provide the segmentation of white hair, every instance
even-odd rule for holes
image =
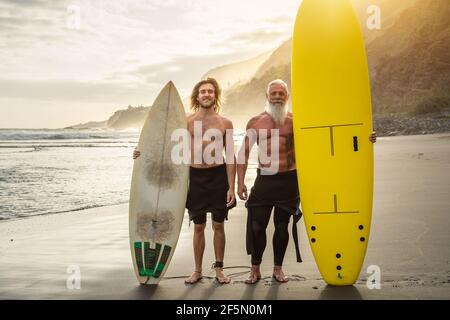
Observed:
[[[286,83],[282,80],[281,79],[277,79],[270,82],[267,87],[267,93],[269,93],[270,89],[273,85],[280,85],[285,89],[288,94],[289,92],[288,87]]]

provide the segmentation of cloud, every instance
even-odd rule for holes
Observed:
[[[28,99],[31,101],[55,101],[88,102],[92,103],[95,102],[117,104],[118,102],[123,103],[131,103],[130,99],[134,101],[141,100],[141,104],[147,102],[151,99],[149,92],[156,90],[160,87],[156,84],[150,83],[143,85],[132,85],[124,83],[96,82],[84,82],[73,80],[52,80],[42,81],[0,79],[0,95],[2,98],[15,99]]]
[[[26,20],[20,17],[10,17],[0,16],[0,25],[2,26],[17,27],[29,26],[38,27],[42,27],[54,25],[54,20],[50,19],[42,18],[28,19]]]
[[[56,3],[56,1],[48,0],[2,0],[2,4],[5,4],[10,5],[16,7],[39,7],[39,6],[51,4]]]
[[[53,42],[63,39],[64,35],[61,31],[61,26],[64,20],[63,19],[64,10],[61,6],[61,2],[55,3],[52,1],[2,1],[0,4],[0,45],[3,47],[8,47],[12,50],[29,47],[35,43],[42,40]]]
[[[287,37],[287,32],[283,31],[277,31],[255,30],[257,31],[249,32],[237,33],[229,37],[223,41],[217,42],[213,45],[220,47],[228,49],[233,51],[242,50],[242,48],[246,48],[249,50],[253,49],[262,52],[266,50],[275,48],[279,43],[283,39]]]
[[[100,104],[107,105],[149,104],[166,82],[173,79],[183,97],[187,96],[196,82],[208,71],[219,66],[252,58],[277,46],[290,30],[288,23],[284,23],[285,17],[289,17],[300,0],[288,0],[278,3],[271,0],[215,0],[171,0],[165,1],[143,0],[0,0],[0,93],[1,107],[3,111],[14,108],[10,101],[37,108],[58,101],[61,120],[66,116],[64,112],[72,107]],[[67,28],[70,5],[79,6],[81,23],[79,30]]]
[[[148,84],[155,85],[155,82],[161,85],[169,81],[174,81],[181,94],[189,94],[193,86],[207,71],[218,66],[240,61],[246,58],[251,58],[254,56],[249,53],[243,59],[242,52],[202,56],[175,56],[165,62],[161,63],[144,65],[125,72],[117,72],[109,75],[110,79],[114,79],[120,81],[128,81],[133,78],[137,81]]]
[[[242,33],[234,35],[227,40],[228,43],[238,44],[242,44],[254,42],[261,43],[273,42],[279,39],[284,36],[285,36],[285,32],[272,31],[268,31],[258,30],[258,31]]]
[[[293,23],[293,17],[286,15],[280,15],[282,16],[271,17],[266,19],[265,21],[271,24],[279,25],[280,24],[289,24]]]

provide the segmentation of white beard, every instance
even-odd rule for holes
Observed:
[[[270,103],[267,103],[265,107],[265,111],[272,117],[277,124],[282,125],[283,125],[287,115],[287,103],[286,103],[282,106],[277,106]]]

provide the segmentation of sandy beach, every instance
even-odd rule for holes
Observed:
[[[0,222],[0,299],[234,299],[450,299],[450,153],[450,134],[433,135],[379,138],[375,146],[375,180],[372,228],[367,255],[358,281],[353,287],[329,287],[321,279],[307,241],[303,218],[299,223],[299,235],[303,264],[296,263],[293,242],[291,237],[285,260],[285,271],[291,281],[283,285],[276,283],[270,278],[273,259],[271,240],[274,228],[271,222],[268,231],[268,243],[262,266],[263,279],[257,285],[249,286],[243,283],[249,272],[250,260],[245,251],[246,210],[242,201],[231,212],[226,227],[227,241],[225,259],[226,272],[232,279],[232,284],[220,286],[214,280],[211,265],[214,261],[211,224],[208,217],[206,248],[203,268],[205,278],[194,286],[186,286],[183,279],[193,271],[192,239],[193,225],[190,226],[186,215],[177,247],[168,271],[158,286],[140,286],[134,276],[128,239],[128,204],[67,213],[38,216],[17,220]],[[370,290],[366,285],[367,267],[377,265],[381,271],[381,289]],[[81,274],[81,289],[69,290],[66,284],[69,266],[78,266]],[[251,187],[256,171],[251,169],[247,178],[247,186]]]

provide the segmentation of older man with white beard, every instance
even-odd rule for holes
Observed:
[[[278,79],[269,83],[266,94],[267,102],[264,112],[250,119],[247,125],[247,133],[252,132],[256,134],[255,141],[247,134],[244,141],[245,160],[242,164],[239,160],[237,168],[238,182],[238,195],[241,200],[247,200],[246,205],[248,211],[247,228],[247,253],[251,255],[252,266],[250,276],[245,282],[252,285],[261,279],[260,265],[266,245],[266,229],[269,222],[272,210],[274,208],[274,220],[275,230],[273,238],[274,265],[273,272],[273,278],[279,282],[287,282],[288,278],[283,274],[282,265],[289,239],[288,226],[291,216],[294,216],[293,233],[296,249],[297,261],[301,262],[298,243],[296,224],[301,217],[299,192],[298,188],[295,157],[294,146],[292,113],[287,111],[287,103],[289,96],[287,84],[283,81]],[[264,162],[259,157],[259,165],[256,178],[249,197],[247,193],[247,188],[244,183],[249,154],[254,142],[266,149],[269,160]],[[376,133],[372,133],[369,138],[371,142],[376,142]]]

